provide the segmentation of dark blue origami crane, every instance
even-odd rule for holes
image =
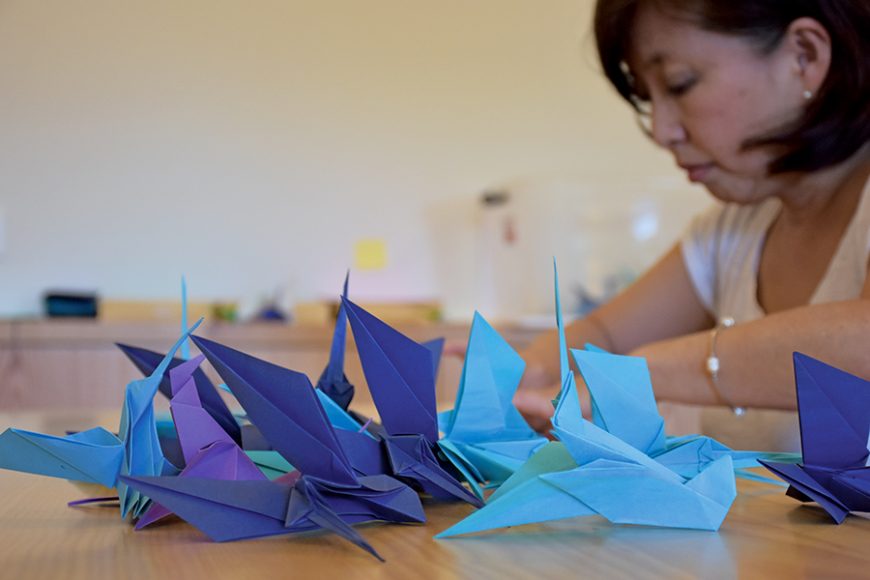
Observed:
[[[343,299],[368,385],[385,429],[382,439],[393,475],[437,499],[459,499],[481,507],[482,501],[466,489],[456,477],[457,471],[446,459],[442,461],[437,456],[439,435],[436,409],[435,380],[436,369],[432,350],[410,339],[349,300]]]
[[[870,402],[870,382],[800,353],[793,353],[794,369],[802,444],[803,464],[795,464],[760,461],[771,471],[791,485],[786,494],[804,502],[814,501],[826,511],[837,524],[842,524],[849,512],[870,512]]]
[[[348,410],[350,403],[353,398],[355,391],[354,385],[350,383],[344,371],[347,318],[345,307],[343,303],[339,307],[328,362],[317,383],[317,388],[325,394],[344,410]],[[348,293],[349,273],[345,278],[342,297],[346,298]]]

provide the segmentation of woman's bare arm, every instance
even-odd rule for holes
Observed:
[[[696,294],[685,267],[679,246],[675,246],[638,280],[615,298],[586,317],[571,324],[565,329],[569,348],[581,348],[586,343],[592,343],[617,354],[626,354],[642,345],[696,332],[712,326],[712,321]],[[521,353],[528,364],[522,387],[547,387],[559,382],[559,357],[558,334],[553,330],[541,334]]]
[[[769,315],[761,319],[736,326],[721,332],[717,340],[717,355],[720,359],[719,387],[735,405],[767,408],[796,409],[796,403],[792,359],[793,351],[801,352],[864,378],[870,378],[870,360],[865,345],[870,344],[870,289],[866,283],[861,299],[801,307]],[[716,405],[724,403],[713,390],[704,368],[709,349],[709,333],[705,332],[653,343],[636,349],[631,354],[645,357],[648,362],[657,399],[687,403]]]

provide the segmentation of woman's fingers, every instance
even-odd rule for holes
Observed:
[[[541,433],[546,433],[550,427],[550,420],[553,414],[554,410],[552,399],[559,391],[552,389],[543,389],[523,391],[518,391],[514,398],[514,404],[519,411],[532,428]]]

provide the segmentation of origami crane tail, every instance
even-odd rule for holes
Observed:
[[[319,491],[316,483],[304,476],[295,485],[291,494],[286,520],[286,526],[289,527],[306,520],[326,530],[334,532],[367,552],[382,562],[385,561],[372,546],[366,542],[360,534],[344,521],[330,507]]]
[[[385,442],[390,462],[396,476],[412,481],[418,485],[425,492],[439,499],[460,499],[478,507],[483,505],[482,501],[468,490],[451,475],[442,469],[429,447],[425,439],[421,436],[399,436],[397,437],[388,437]]]
[[[461,535],[470,534],[505,527],[559,520],[573,517],[593,515],[596,513],[581,501],[545,481],[538,476],[526,481],[473,513],[453,526],[435,536],[436,540]]]

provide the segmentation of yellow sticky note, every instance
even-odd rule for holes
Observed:
[[[385,268],[387,264],[387,257],[386,242],[382,239],[364,239],[356,242],[354,246],[354,255],[355,269],[362,271],[369,270],[380,270]]]

